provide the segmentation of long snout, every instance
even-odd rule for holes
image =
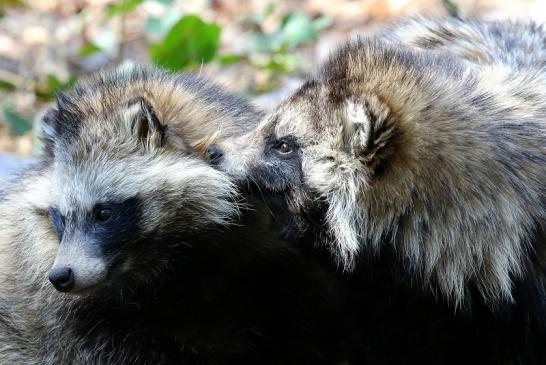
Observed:
[[[205,152],[204,157],[210,164],[227,173],[237,182],[246,182],[251,167],[253,163],[258,157],[263,146],[256,142],[255,138],[247,134],[242,136],[234,137],[226,139],[208,147]]]
[[[103,258],[99,257],[94,257],[89,255],[84,244],[81,240],[67,239],[63,239],[59,247],[55,261],[49,273],[49,280],[58,291],[68,293],[76,293],[94,286],[101,283],[106,277],[107,271],[107,266]]]
[[[69,267],[55,267],[50,270],[49,275],[49,279],[56,289],[61,292],[69,292],[74,289],[75,285],[75,279],[73,270]]]

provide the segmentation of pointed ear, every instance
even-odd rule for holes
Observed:
[[[127,116],[131,123],[131,131],[134,137],[143,142],[146,146],[157,147],[162,147],[165,142],[165,137],[167,126],[162,124],[159,120],[155,111],[150,103],[143,98],[138,98],[128,103]]]
[[[388,106],[374,95],[365,95],[361,97],[351,97],[346,100],[345,107],[341,109],[343,124],[343,140],[346,151],[353,157],[372,169],[372,172],[376,168],[385,157],[383,153],[388,146],[392,136],[394,127],[391,112]]]
[[[40,125],[41,129],[41,133],[40,138],[44,146],[44,152],[47,157],[54,157],[54,150],[55,142],[57,135],[57,128],[56,126],[59,114],[58,110],[52,107],[47,110],[43,117]]]
[[[46,111],[41,120],[41,135],[40,137],[44,144],[44,149],[46,156],[53,156],[54,145],[61,139],[65,138],[69,138],[78,134],[78,131],[81,120],[81,112],[78,108],[68,96],[60,92],[56,92],[56,106],[50,108]]]
[[[349,271],[353,269],[360,250],[364,227],[362,222],[365,212],[362,208],[359,199],[369,186],[370,179],[389,157],[389,149],[393,141],[393,117],[389,107],[374,95],[364,95],[363,96],[347,98],[338,110],[342,133],[340,146],[341,150],[336,150],[332,158],[325,161],[332,161],[333,166],[329,163],[315,164],[313,177],[324,177],[318,180],[323,181],[318,190],[323,192],[328,204],[328,209],[326,213],[326,221],[331,241],[338,263],[342,265],[344,269]]]

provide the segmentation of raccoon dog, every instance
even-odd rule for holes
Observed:
[[[247,212],[239,220],[235,187],[227,176],[196,156],[204,140],[224,138],[250,128],[259,115],[250,105],[209,83],[187,75],[173,75],[151,68],[132,66],[101,74],[79,85],[72,91],[58,97],[58,104],[43,119],[45,155],[41,163],[2,189],[0,204],[0,364],[238,364],[335,363],[333,352],[341,335],[347,335],[342,311],[351,311],[342,302],[343,284],[309,254],[285,243],[269,230],[269,217],[261,218],[259,211]],[[227,223],[237,223],[227,230]]]
[[[302,241],[327,246],[342,267],[365,280],[361,289],[367,297],[361,311],[369,326],[369,356],[378,363],[545,363],[546,287],[546,244],[545,240],[546,196],[546,80],[541,67],[509,68],[510,61],[477,65],[449,52],[426,52],[379,39],[356,38],[339,49],[310,80],[262,121],[258,128],[249,134],[222,142],[216,147],[224,155],[214,163],[240,179],[255,182],[281,220],[286,233]]]

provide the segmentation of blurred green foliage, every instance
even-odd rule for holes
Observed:
[[[214,59],[217,53],[220,37],[221,29],[217,24],[211,23],[206,23],[197,16],[190,15],[183,17],[177,22],[172,27],[161,42],[151,44],[149,48],[149,53],[152,61],[161,66],[176,71],[197,66],[201,64],[210,62]]]
[[[246,46],[249,51],[255,51],[267,53],[270,52],[280,52],[292,50],[302,43],[316,40],[318,35],[318,31],[331,25],[331,19],[323,16],[313,20],[298,12],[294,12],[282,16],[281,21],[276,29],[271,33],[267,34],[262,28],[262,24],[266,21],[268,16],[253,17],[247,18],[246,23],[254,25],[255,29],[248,40]],[[271,11],[269,6],[266,15]]]
[[[0,0],[0,17],[3,17],[5,14],[5,10],[10,7],[15,7],[24,5],[23,0]]]
[[[443,6],[450,16],[454,17],[458,17],[459,15],[459,6],[452,0],[442,0],[442,4]]]
[[[303,60],[293,52],[298,46],[317,40],[319,31],[330,26],[332,22],[331,18],[324,16],[312,19],[299,12],[293,12],[282,16],[279,24],[273,32],[268,33],[263,29],[263,25],[270,17],[274,15],[275,9],[274,5],[269,5],[262,14],[255,15],[247,18],[244,22],[251,26],[252,30],[244,44],[245,53],[244,58],[248,59],[253,66],[268,73],[268,81],[263,91],[273,88],[279,76],[292,72],[301,64]]]
[[[0,90],[2,90],[13,91],[16,87],[14,84],[6,80],[1,80],[0,78]]]
[[[48,74],[45,78],[39,79],[35,81],[34,86],[34,91],[35,95],[45,101],[52,100],[55,96],[56,92],[64,90],[69,89],[74,85],[77,79],[76,75],[71,75],[68,79],[64,81],[59,79],[56,75],[52,74]]]
[[[131,11],[144,1],[145,0],[122,0],[109,6],[106,10],[105,15],[108,18]]]
[[[22,135],[33,128],[32,121],[13,109],[11,105],[5,104],[2,108],[2,115],[6,121],[11,134],[18,135]]]
[[[78,55],[82,57],[86,57],[91,55],[102,50],[100,47],[90,42],[86,42],[80,49],[78,53]]]
[[[144,33],[150,38],[160,38],[156,41],[151,41],[148,50],[151,61],[163,67],[176,71],[198,68],[203,64],[215,61],[224,66],[242,62],[249,64],[254,68],[267,74],[265,84],[256,86],[256,92],[267,91],[277,86],[278,77],[293,72],[302,64],[302,59],[293,52],[297,47],[317,40],[319,31],[331,25],[331,18],[322,16],[312,20],[300,12],[294,12],[283,15],[275,30],[268,33],[263,28],[263,24],[275,15],[276,8],[274,4],[270,4],[260,13],[247,17],[242,21],[243,25],[250,29],[243,42],[244,46],[240,54],[219,54],[221,28],[218,24],[205,22],[197,15],[180,16],[173,12],[161,19],[150,16],[144,23]],[[104,15],[107,19],[125,14],[136,9],[145,0],[121,0],[107,8]],[[85,57],[104,50],[98,44],[86,43],[80,48],[79,55]],[[160,2],[167,5],[174,0],[148,0]]]
[[[220,38],[221,29],[219,25],[205,22],[199,17],[195,15],[177,16],[176,12],[172,12],[163,19],[159,19],[152,16],[148,17],[144,23],[143,32],[150,38],[160,37],[159,41],[150,41],[148,52],[151,61],[163,67],[176,71],[198,67],[202,64],[210,62],[216,59]],[[146,0],[120,0],[107,8],[105,12],[105,20],[117,16],[122,16],[135,9]],[[98,44],[88,42],[79,49],[79,56],[86,57],[105,50]],[[166,5],[172,4],[174,0],[151,0]]]

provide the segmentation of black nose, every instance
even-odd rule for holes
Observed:
[[[217,145],[211,145],[206,149],[205,153],[205,157],[211,165],[218,165],[222,162],[223,158],[223,153],[219,146]]]
[[[60,268],[56,268],[51,270],[49,274],[49,279],[56,289],[61,292],[69,292],[74,288],[75,284],[74,274],[71,268],[65,267]]]

